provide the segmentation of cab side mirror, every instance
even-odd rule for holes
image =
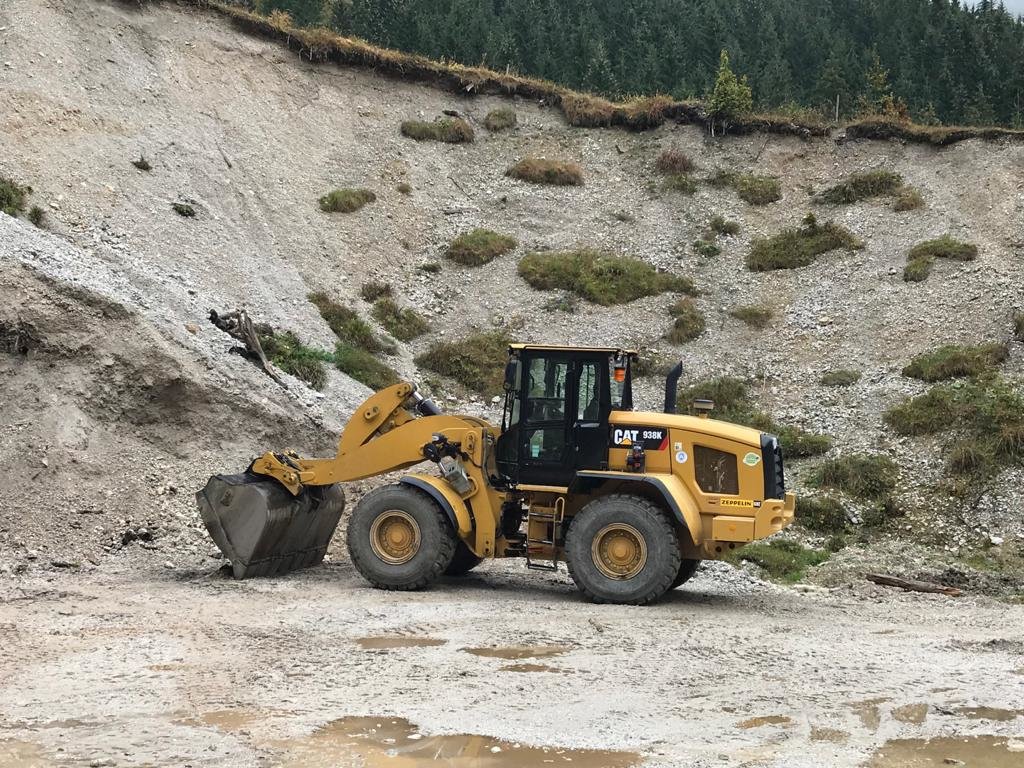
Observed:
[[[520,368],[520,361],[516,358],[511,358],[506,365],[504,379],[504,388],[506,392],[518,391],[520,378],[519,374]]]

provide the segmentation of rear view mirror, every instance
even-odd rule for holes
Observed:
[[[520,361],[515,358],[511,358],[506,365],[504,380],[504,388],[506,392],[519,390],[520,374]]]

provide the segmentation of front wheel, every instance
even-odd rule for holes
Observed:
[[[419,590],[436,581],[451,563],[456,549],[456,535],[442,509],[430,497],[418,490],[402,484],[395,484],[378,488],[362,498],[353,511],[347,527],[347,546],[352,561],[359,573],[377,588],[392,590]]]
[[[484,559],[474,554],[464,542],[460,540],[457,543],[453,559],[443,573],[448,576],[464,576],[483,562]]]
[[[643,605],[655,601],[667,592],[680,571],[681,558],[674,529],[663,511],[645,498],[627,495],[611,495],[591,501],[576,515],[568,530],[565,547],[570,575],[584,596],[592,602]]]
[[[696,573],[701,565],[702,561],[698,559],[691,559],[683,558],[681,562],[678,573],[672,583],[670,589],[674,589],[689,581]]]

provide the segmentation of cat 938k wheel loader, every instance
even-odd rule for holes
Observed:
[[[347,528],[347,546],[355,567],[373,586],[394,591],[425,588],[444,574],[463,575],[487,558],[523,557],[530,569],[554,570],[564,561],[576,585],[590,601],[646,605],[691,578],[700,563],[782,530],[794,520],[795,496],[785,490],[782,453],[777,438],[753,429],[707,418],[711,403],[697,401],[698,416],[674,414],[681,363],[668,375],[663,413],[633,411],[631,369],[637,355],[629,350],[521,345],[511,345],[506,369],[504,414],[500,428],[476,417],[445,414],[410,383],[398,383],[371,396],[350,418],[333,459],[305,459],[292,452],[268,453],[256,459],[244,474],[212,477],[197,499],[204,522],[238,578],[286,572],[321,562],[345,505],[340,484],[433,462],[439,471],[411,473],[364,496],[352,511]]]

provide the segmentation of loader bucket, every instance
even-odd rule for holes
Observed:
[[[250,472],[240,474],[213,476],[196,497],[203,521],[217,546],[230,561],[235,579],[281,574],[321,563],[344,508],[345,498],[341,485],[307,488],[297,497],[273,479]]]

